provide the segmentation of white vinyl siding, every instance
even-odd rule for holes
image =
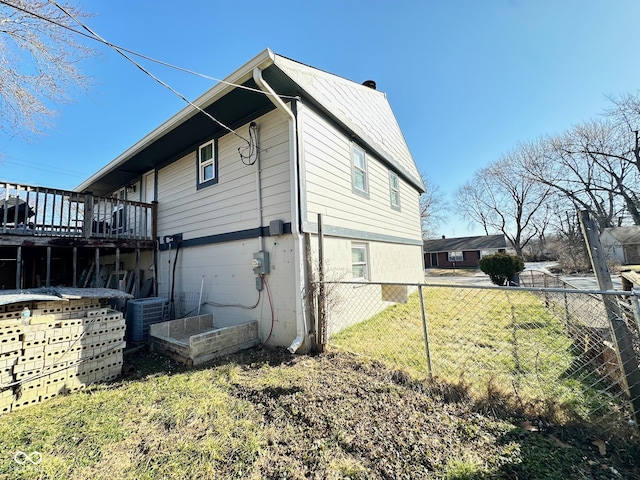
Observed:
[[[351,148],[353,144],[349,138],[325,119],[303,105],[299,105],[298,116],[301,126],[301,156],[304,172],[301,189],[303,193],[303,217],[309,222],[315,223],[318,213],[323,214],[324,225],[382,235],[390,235],[421,242],[421,232],[419,208],[419,192],[401,177],[398,178],[398,186],[402,194],[402,210],[391,215],[381,214],[390,211],[389,188],[389,168],[371,153],[367,152],[368,201],[363,201],[362,196],[354,192],[352,181],[352,165]]]
[[[353,247],[358,243],[364,243],[367,247],[367,267],[369,278],[372,282],[417,283],[424,282],[423,259],[422,245],[404,245],[382,242],[353,242],[348,239],[328,236],[324,238],[325,278],[330,281],[347,281],[353,277]],[[337,305],[357,305],[363,308],[337,308],[332,311],[332,319],[329,326],[330,334],[368,318],[393,304],[384,300],[384,288],[375,283],[368,285],[358,285],[354,288],[335,288],[328,293],[331,302]],[[318,258],[318,237],[311,234],[311,258]],[[312,267],[316,276],[318,267],[316,262]],[[394,302],[402,301],[399,296],[394,296]],[[410,287],[404,290],[409,294],[413,292]],[[396,285],[395,290],[401,290]]]
[[[193,167],[197,160],[197,149],[158,171],[158,232],[160,236],[183,232],[185,239],[226,233],[259,227],[258,221],[255,165],[247,166],[240,161],[237,148],[245,145],[242,140],[231,133],[218,139],[218,176],[221,180],[215,188],[195,189],[197,170]],[[257,119],[260,135],[263,226],[267,226],[271,220],[279,219],[286,223],[291,221],[290,208],[288,122],[277,110]],[[237,129],[240,135],[248,138],[248,125]]]

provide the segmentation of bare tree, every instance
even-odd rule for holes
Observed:
[[[601,118],[581,123],[558,135],[543,137],[534,142],[521,144],[512,151],[476,174],[472,181],[459,188],[456,195],[458,208],[473,222],[482,226],[486,233],[503,232],[518,253],[535,236],[551,231],[557,249],[566,250],[567,263],[582,269],[584,253],[581,236],[575,220],[576,211],[587,210],[596,221],[601,231],[610,227],[621,226],[626,219],[640,226],[640,156],[640,92],[609,98],[612,105]]]
[[[571,272],[588,271],[591,266],[578,218],[578,211],[566,197],[556,192],[551,198],[549,202],[551,214],[545,240],[544,251],[547,257],[556,260],[565,272]]]
[[[466,183],[456,190],[455,197],[456,208],[461,212],[467,216],[469,225],[478,224],[483,228],[485,235],[489,235],[490,231],[493,231],[493,210],[490,206],[492,202],[485,202],[485,192],[489,187],[483,178],[476,174],[473,180]]]
[[[459,188],[456,194],[456,201],[458,209],[474,222],[482,226],[486,234],[497,232],[504,234],[518,256],[522,256],[524,247],[534,238],[542,236],[547,228],[551,213],[548,203],[553,191],[549,186],[535,181],[526,175],[521,167],[528,157],[537,153],[530,145],[524,144],[475,174],[472,180]]]
[[[79,62],[93,54],[92,50],[78,41],[78,36],[69,29],[77,25],[73,19],[53,3],[46,0],[0,0],[0,130],[10,134],[17,134],[25,137],[43,132],[50,124],[55,112],[52,105],[70,102],[74,88],[87,86],[88,78],[79,70]],[[68,13],[82,20],[89,16],[78,8],[61,1],[60,3]]]
[[[435,237],[438,226],[444,221],[444,213],[448,207],[439,186],[434,183],[424,172],[422,176],[426,191],[420,197],[420,213],[423,239]]]
[[[628,132],[606,120],[589,122],[576,126],[565,135],[559,147],[563,149],[566,155],[573,156],[587,166],[591,166],[599,172],[598,178],[600,181],[594,185],[596,189],[613,195],[623,205],[631,219],[636,225],[640,225],[640,212],[638,208],[638,198],[635,192],[638,187],[638,171],[635,159],[633,141]]]
[[[640,143],[639,139],[640,121],[640,98],[637,93],[610,97],[611,106],[601,118],[576,125],[563,134],[546,140],[546,159],[528,172],[538,180],[551,185],[581,210],[587,210],[596,220],[600,229],[621,225],[623,217],[627,217],[636,225],[640,225],[640,199],[637,193],[640,187]]]
[[[636,193],[638,176],[634,166],[625,157],[628,144],[619,129],[605,119],[581,124],[558,136],[542,138],[533,145],[539,154],[527,158],[522,167],[530,178],[551,188],[568,202],[574,210],[587,210],[597,222],[600,230],[619,225],[625,210],[634,221],[640,221]]]

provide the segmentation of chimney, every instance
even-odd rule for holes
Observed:
[[[363,85],[370,88],[374,90],[376,90],[376,82],[373,80],[366,80],[361,84]]]
[[[442,239],[445,239],[446,238],[445,235],[442,235]]]

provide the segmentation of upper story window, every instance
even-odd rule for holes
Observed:
[[[353,188],[354,192],[367,196],[369,188],[368,181],[367,165],[365,151],[353,144],[351,153],[352,161],[352,168]]]
[[[198,149],[198,156],[197,160],[198,172],[198,176],[197,189],[205,187],[218,182],[217,146],[216,140],[213,140],[202,145]]]
[[[368,259],[367,244],[357,243],[353,243],[351,248],[352,258],[352,278],[355,280],[366,280],[369,278],[368,265]]]
[[[391,207],[398,210],[400,209],[400,190],[399,177],[395,172],[389,171],[390,202]]]

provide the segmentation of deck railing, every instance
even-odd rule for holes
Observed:
[[[152,240],[154,236],[155,205],[146,203],[110,197],[101,197],[90,194],[49,188],[22,185],[0,182],[0,234],[65,237],[144,240]]]

